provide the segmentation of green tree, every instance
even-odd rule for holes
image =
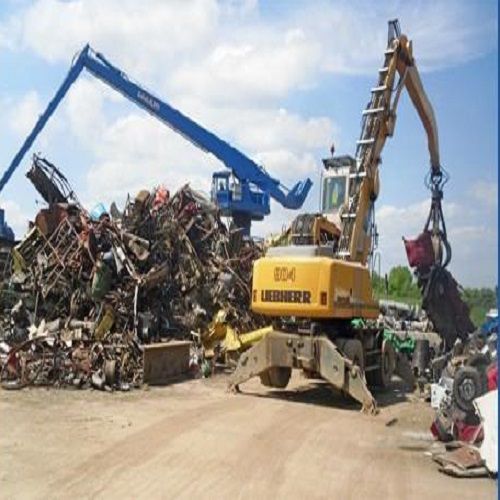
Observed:
[[[375,271],[372,276],[372,285],[374,293],[377,297],[380,297],[385,296],[386,292],[386,286],[385,277],[378,275]]]
[[[465,288],[463,291],[462,297],[469,307],[470,311],[470,316],[473,322],[476,326],[480,326],[485,320],[486,313],[491,309],[497,307],[497,290],[490,288]]]
[[[403,266],[399,266],[392,268],[389,274],[389,293],[394,296],[405,297],[409,295],[412,285],[412,275],[410,271],[407,267]]]
[[[420,302],[420,292],[413,276],[409,268],[405,266],[398,266],[391,269],[388,275],[383,277],[373,272],[372,281],[372,285],[376,298],[387,298],[398,301],[407,302],[413,304]]]

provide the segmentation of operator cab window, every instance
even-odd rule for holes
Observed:
[[[242,199],[242,188],[241,184],[237,178],[231,175],[231,179],[229,187],[232,193],[233,199],[233,200],[237,201],[241,201]]]
[[[345,203],[346,193],[346,186],[347,176],[339,176],[337,177],[329,177],[324,179],[322,207],[324,213],[338,212],[341,206]]]
[[[228,179],[224,177],[217,177],[219,178],[214,178],[213,186],[216,192],[217,191],[227,191],[228,189]]]

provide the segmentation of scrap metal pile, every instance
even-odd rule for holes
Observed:
[[[429,452],[441,472],[456,477],[493,477],[497,475],[498,440],[497,436],[498,418],[497,412],[498,370],[497,340],[498,334],[498,313],[495,309],[489,312],[488,320],[471,334],[457,334],[451,348],[447,344],[450,338],[437,333],[435,326],[425,311],[394,301],[380,300],[381,320],[385,327],[384,337],[392,344],[397,355],[397,363],[406,358],[407,369],[398,371],[399,365],[394,372],[405,380],[418,398],[429,402],[435,413],[430,430],[435,440],[430,447]]]
[[[463,477],[471,477],[497,475],[497,441],[496,429],[498,425],[497,406],[498,375],[497,340],[498,330],[487,332],[481,328],[465,341],[457,340],[451,351],[445,355],[431,360],[430,365],[435,374],[434,381],[431,385],[431,405],[437,411],[430,430],[438,441],[445,443],[445,450],[432,455],[434,460],[439,463],[441,471],[454,476]]]
[[[203,332],[219,310],[224,310],[228,321],[236,331],[248,331],[262,324],[249,310],[252,263],[262,252],[254,242],[244,240],[238,231],[229,231],[221,220],[217,208],[204,197],[186,185],[172,196],[164,187],[140,191],[134,199],[129,198],[122,213],[113,203],[109,213],[101,204],[89,214],[78,201],[63,175],[45,159],[35,156],[32,169],[27,175],[50,206],[38,213],[30,230],[13,251],[12,276],[2,292],[4,312],[1,318],[5,351],[10,351],[1,377],[13,386],[42,383],[127,387],[141,383],[142,344],[172,338],[190,338],[192,332]],[[17,303],[7,300],[13,293]]]
[[[410,370],[405,373],[396,373],[409,382],[411,389],[417,388],[417,395],[430,402],[435,414],[430,430],[436,441],[430,448],[431,456],[438,463],[440,472],[457,477],[474,477],[493,476],[497,474],[497,436],[495,431],[497,427],[498,358],[497,353],[498,315],[485,322],[483,326],[464,338],[457,338],[450,350],[446,348],[445,340],[435,332],[433,324],[423,312],[404,304],[391,301],[381,301],[382,319],[387,329],[384,336],[392,342],[398,356],[406,356]]]

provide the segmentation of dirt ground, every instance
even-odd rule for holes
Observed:
[[[334,393],[325,385],[312,383],[295,375],[286,391],[269,391],[253,380],[242,386],[245,394],[226,393],[226,375],[205,380],[192,380],[168,386],[113,394],[91,391],[34,389],[17,392],[0,391],[1,438],[0,497],[5,498],[322,498],[421,499],[484,499],[496,497],[496,482],[490,479],[457,479],[442,475],[427,454],[432,443],[428,429],[433,415],[429,406],[407,396],[397,384],[388,392],[376,395],[381,407],[381,413],[375,417],[360,415],[358,406]],[[392,419],[397,419],[393,425],[385,425]]]

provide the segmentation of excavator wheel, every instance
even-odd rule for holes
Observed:
[[[382,343],[380,359],[380,363],[376,370],[369,372],[368,383],[371,385],[383,388],[388,386],[392,378],[395,369],[396,361],[396,355],[393,346],[389,341],[384,339]]]
[[[287,386],[291,376],[291,367],[271,367],[259,375],[262,384],[268,387],[279,388],[284,388]]]

